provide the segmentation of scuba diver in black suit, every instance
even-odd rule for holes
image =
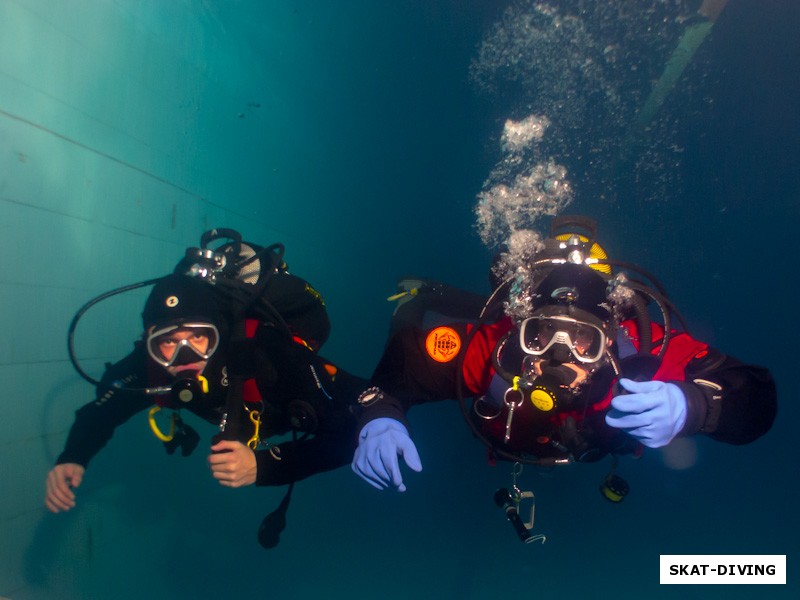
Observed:
[[[356,444],[355,398],[367,384],[316,353],[329,336],[330,325],[322,296],[306,281],[287,272],[281,244],[263,248],[242,241],[237,231],[213,230],[204,234],[199,248],[190,248],[171,275],[109,292],[89,302],[77,313],[70,329],[70,355],[78,372],[97,386],[97,398],[78,410],[64,449],[47,477],[45,505],[53,512],[67,511],[75,505],[75,488],[80,485],[87,465],[112,437],[115,428],[147,409],[151,428],[171,455],[179,448],[184,456],[194,451],[200,436],[179,417],[183,408],[220,427],[209,454],[210,471],[222,486],[235,487],[248,485],[269,486],[291,484],[319,472],[335,469],[350,462]],[[72,345],[76,323],[86,310],[108,296],[155,283],[142,312],[143,335],[127,358],[107,367],[101,381],[92,380],[79,366]],[[293,440],[270,445],[268,437],[293,432]],[[163,409],[172,413],[167,421],[160,413]],[[216,249],[209,245],[223,241]]]

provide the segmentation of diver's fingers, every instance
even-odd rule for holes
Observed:
[[[417,472],[422,472],[422,466],[420,457],[415,445],[411,439],[407,438],[406,440],[398,443],[398,454],[402,455],[408,467]]]
[[[367,473],[361,470],[357,463],[353,462],[351,465],[351,468],[355,474],[359,476],[363,480],[373,487],[379,490],[384,490],[386,487],[382,482],[376,479],[375,480]]]
[[[82,482],[83,476],[85,472],[85,468],[79,465],[75,464],[69,464],[68,474],[69,480],[69,484],[71,488],[76,488],[80,486]]]
[[[643,381],[637,381],[626,378],[621,378],[619,382],[622,387],[627,391],[634,394],[640,393],[644,394],[654,392],[659,390],[663,387],[664,382],[655,380]]]
[[[395,477],[392,471],[392,461],[397,462],[397,458],[396,452],[392,451],[386,452],[380,447],[375,447],[373,451],[368,453],[367,458],[369,469],[373,476],[379,480],[386,487],[393,485],[397,485],[395,482]]]
[[[69,510],[75,506],[75,495],[72,491],[70,484],[75,488],[81,482],[84,469],[80,465],[72,464],[61,464],[54,467],[48,474],[46,482],[46,490],[45,505],[50,511],[55,513]]]
[[[49,475],[46,484],[45,506],[49,510],[54,513],[68,510],[74,506],[74,497],[70,498],[68,494],[70,493],[67,487],[66,491],[61,487],[52,482]]]
[[[617,429],[628,430],[644,427],[652,423],[652,417],[647,413],[636,413],[624,412],[613,409],[607,413],[605,419],[607,424]]]
[[[225,460],[224,455],[225,453],[234,452],[244,445],[239,442],[232,440],[223,440],[211,446],[212,453],[209,458],[209,462],[213,464],[215,462],[221,462]],[[220,459],[217,461],[213,460],[216,458]]]
[[[370,466],[369,453],[365,445],[360,445],[355,452],[351,467],[354,473],[360,477],[365,481],[377,489],[382,490],[386,488],[386,483],[379,477],[375,474]]]
[[[643,413],[659,406],[659,398],[656,394],[648,393],[632,393],[615,396],[612,400],[611,403],[612,408],[625,413]]]
[[[381,449],[378,445],[370,444],[366,444],[363,449],[357,462],[358,473],[367,481],[379,489],[384,489],[390,485],[391,481],[391,476],[387,470],[381,455]]]
[[[398,458],[400,453],[399,447],[389,451],[385,449],[380,453],[379,457],[388,478],[387,481],[400,492],[405,491],[405,487],[403,481]]]
[[[254,451],[248,447],[236,441],[223,441],[210,448],[217,453],[210,455],[208,459],[213,477],[223,485],[230,487],[241,487],[255,482],[257,474],[257,465]]]

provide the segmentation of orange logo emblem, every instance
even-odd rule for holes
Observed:
[[[430,332],[426,338],[425,345],[428,355],[434,360],[438,362],[448,362],[455,358],[461,348],[461,341],[459,336],[453,328],[445,327],[437,327]]]

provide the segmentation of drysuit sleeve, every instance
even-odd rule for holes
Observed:
[[[309,437],[282,443],[265,450],[256,451],[257,473],[256,486],[272,486],[283,485],[304,479],[317,473],[333,470],[350,463],[357,445],[356,440],[355,419],[350,426],[337,431],[328,431],[318,432]]]
[[[115,382],[130,388],[144,387],[146,365],[143,347],[138,344],[133,352],[122,360],[107,368],[97,389],[97,398],[76,411],[76,416],[67,438],[64,450],[57,459],[56,464],[75,463],[87,468],[89,462],[110,440],[116,428],[127,421],[135,414],[149,407],[152,403],[145,394],[127,391],[123,388],[108,387]]]
[[[340,369],[324,359],[302,348],[293,348],[294,352],[287,352],[284,356],[295,356],[301,362],[291,378],[291,392],[284,386],[277,386],[278,398],[273,394],[271,402],[279,402],[281,410],[289,419],[293,426],[309,424],[308,430],[298,436],[299,432],[293,434],[293,439],[256,452],[257,470],[256,486],[284,485],[304,479],[314,474],[335,469],[350,463],[357,444],[356,398],[361,391],[367,387],[368,381]],[[285,366],[279,372],[279,377],[285,377],[289,371]]]
[[[386,417],[395,419],[407,426],[406,414],[412,406],[429,402],[456,398],[460,378],[464,381],[457,368],[463,363],[458,355],[446,362],[435,361],[427,353],[425,343],[428,332],[412,326],[403,328],[394,333],[389,340],[371,379],[371,385],[380,388],[382,393],[374,400],[364,405],[359,421],[359,429],[368,422],[378,418]],[[464,323],[455,323],[447,326],[463,340],[467,339],[468,325]],[[462,346],[458,353],[466,352],[466,348]],[[470,389],[463,392],[469,395]]]
[[[708,348],[708,352],[701,357],[693,359],[687,366],[685,382],[673,382],[680,387],[687,399],[687,421],[681,434],[688,435],[703,433],[718,441],[739,445],[749,443],[764,435],[772,426],[777,412],[777,392],[774,380],[766,368],[745,364],[712,348]]]

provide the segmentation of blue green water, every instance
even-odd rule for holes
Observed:
[[[40,2],[9,1],[0,15],[31,25],[0,62],[6,94],[0,94],[0,124],[8,166],[0,172],[1,231],[12,240],[14,265],[30,259],[41,268],[11,270],[2,283],[4,306],[32,306],[48,316],[34,339],[58,338],[55,346],[22,341],[24,360],[6,353],[1,366],[14,387],[3,430],[2,557],[11,566],[0,572],[0,595],[16,600],[251,597],[454,598],[534,597],[703,598],[793,597],[796,593],[800,484],[793,443],[800,412],[794,400],[797,223],[800,203],[800,64],[795,1],[732,0],[655,119],[638,163],[614,171],[622,132],[678,42],[673,2],[646,2],[673,18],[656,39],[637,37],[653,14],[620,13],[620,23],[588,19],[568,37],[520,41],[509,28],[495,40],[532,52],[515,71],[501,61],[491,90],[475,81],[475,62],[511,3],[488,1],[285,3],[144,3],[138,8],[85,0],[67,17],[49,14]],[[90,399],[91,390],[70,371],[60,339],[74,310],[96,292],[163,273],[207,226],[230,225],[286,243],[289,266],[324,293],[334,330],[322,353],[349,370],[368,376],[384,343],[395,279],[413,273],[484,292],[492,253],[480,241],[473,212],[477,197],[503,157],[499,142],[504,121],[541,113],[563,124],[543,143],[543,155],[567,166],[575,197],[568,209],[597,218],[606,251],[658,274],[698,337],[743,360],[770,367],[779,386],[779,417],[767,437],[739,448],[697,439],[693,467],[672,470],[658,450],[620,464],[632,492],[620,506],[605,501],[596,490],[610,465],[578,465],[546,473],[526,469],[520,482],[537,495],[536,530],[547,535],[546,544],[521,545],[492,500],[494,489],[511,484],[510,465],[489,466],[453,402],[418,407],[409,416],[425,470],[406,476],[407,493],[377,492],[344,468],[297,484],[280,547],[266,552],[256,543],[256,526],[280,501],[282,489],[221,490],[208,475],[202,451],[187,459],[165,456],[142,420],[128,424],[92,464],[73,513],[51,516],[40,509],[42,481],[61,444],[73,410]],[[658,563],[661,554],[786,554],[788,586],[659,586]],[[94,84],[79,91],[49,88],[32,66],[51,63],[38,52],[61,33],[76,47],[102,49],[111,14],[117,29],[111,39],[152,46],[151,60],[122,72],[109,61],[53,64],[53,71]],[[598,78],[552,67],[565,56],[580,57],[588,41],[620,58]],[[132,166],[159,176],[132,192],[144,204],[126,203],[116,171]],[[127,342],[86,352],[100,365],[129,348]],[[159,62],[159,49],[172,62],[207,77],[176,78]],[[34,185],[19,168],[44,161],[48,171]],[[21,302],[15,294],[39,287],[56,290],[46,298]],[[134,132],[127,147],[105,143],[112,130]],[[40,137],[68,141],[56,152],[37,152]],[[65,276],[47,249],[54,246],[74,277]],[[103,150],[78,170],[73,166],[88,148]],[[36,247],[23,253],[24,231],[39,236]],[[4,325],[22,339],[10,310],[4,310]],[[604,95],[585,90],[620,93],[612,111]],[[30,420],[36,435],[15,431],[16,424]],[[206,438],[214,429],[192,421]],[[30,391],[30,411],[17,409]],[[163,211],[147,202],[159,196]]]

